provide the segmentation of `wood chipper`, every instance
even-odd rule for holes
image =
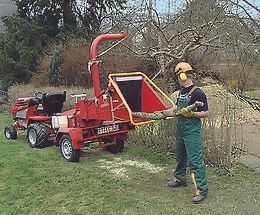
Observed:
[[[45,93],[41,94],[37,94],[33,97],[17,99],[12,109],[12,113],[14,121],[13,125],[5,128],[4,132],[7,139],[17,139],[17,130],[25,130],[27,133],[27,141],[31,147],[43,147],[50,141],[54,141],[55,145],[60,147],[60,151],[62,155],[67,161],[74,162],[79,162],[80,150],[94,142],[99,142],[100,147],[105,148],[112,153],[118,153],[122,151],[124,147],[124,142],[128,135],[129,131],[134,129],[136,125],[152,122],[155,120],[144,119],[133,116],[133,112],[146,112],[151,113],[168,109],[175,104],[144,74],[140,72],[110,74],[108,78],[109,82],[106,90],[101,90],[100,85],[98,65],[99,63],[98,49],[100,42],[108,40],[121,40],[127,37],[127,33],[121,33],[117,34],[104,34],[99,36],[93,41],[90,52],[90,58],[88,66],[89,70],[92,74],[95,98],[85,98],[85,94],[75,95],[78,98],[73,109],[61,113],[63,104],[66,99],[66,93],[54,94]]]

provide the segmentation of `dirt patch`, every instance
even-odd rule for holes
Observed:
[[[120,158],[115,158],[111,161],[103,159],[102,159],[98,161],[101,165],[100,164],[100,168],[108,170],[110,173],[116,177],[125,178],[129,178],[129,174],[128,176],[129,170],[127,170],[131,167],[137,168],[148,172],[150,173],[154,173],[155,174],[160,172],[164,170],[165,168],[157,166],[146,161],[128,160],[124,160]]]

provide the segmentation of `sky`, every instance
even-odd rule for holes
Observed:
[[[11,1],[13,0],[0,0],[0,16],[2,16],[6,14],[10,14],[14,9],[14,5],[16,5]]]
[[[171,10],[178,9],[181,5],[183,1],[173,0],[154,0],[155,8],[159,11],[164,12],[168,12],[169,8]]]
[[[170,5],[170,7],[173,8],[177,8],[181,6],[182,2],[186,2],[182,0],[153,0],[154,4],[155,2],[156,7],[159,11],[166,12],[167,12],[168,8],[169,3]],[[255,5],[260,9],[260,0],[249,0],[247,1]],[[239,1],[242,2],[241,0]],[[206,1],[208,0],[204,0]]]
[[[177,8],[181,7],[182,3],[186,1],[183,0],[153,0],[154,5],[157,10],[161,12],[167,12],[167,11],[169,8],[168,4],[169,6],[170,4],[170,9],[173,10],[176,8],[179,9]],[[249,0],[247,1],[255,5],[260,9],[260,0]],[[147,1],[149,0],[145,0]],[[206,1],[208,0],[204,0]]]
[[[13,13],[15,11],[14,2],[13,4],[12,0],[0,0],[0,18],[3,16],[9,15]],[[0,20],[0,34],[2,34],[4,30],[2,21]]]

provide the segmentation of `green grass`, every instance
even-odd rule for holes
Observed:
[[[51,214],[159,214],[229,214],[259,214],[260,208],[260,187],[259,183],[260,175],[242,166],[235,172],[234,176],[219,175],[217,169],[208,167],[208,182],[210,190],[210,195],[206,202],[200,205],[193,205],[192,201],[193,193],[193,188],[191,184],[186,188],[174,190],[167,189],[165,185],[171,178],[172,170],[174,166],[173,159],[140,147],[136,147],[128,144],[123,154],[112,155],[104,150],[98,149],[85,150],[79,163],[75,164],[66,162],[61,156],[58,148],[52,147],[41,149],[33,149],[28,147],[25,141],[24,134],[20,133],[18,141],[6,141],[0,133],[0,215],[11,214]],[[0,122],[1,130],[4,125],[11,122],[9,118],[2,116]]]
[[[257,90],[251,91],[249,91],[245,92],[245,95],[251,98],[260,100],[260,89]]]

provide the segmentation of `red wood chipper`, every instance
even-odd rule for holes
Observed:
[[[153,121],[133,117],[132,112],[154,112],[167,109],[174,104],[146,75],[140,72],[110,74],[108,86],[105,90],[101,90],[100,85],[98,65],[99,64],[98,47],[101,41],[110,40],[121,40],[127,37],[127,33],[120,33],[118,34],[104,34],[99,36],[93,41],[90,52],[90,58],[88,68],[92,74],[95,98],[84,98],[84,94],[78,95],[79,99],[75,103],[75,107],[69,111],[62,112],[63,104],[66,100],[66,92],[58,94],[40,93],[36,93],[34,97],[22,98],[17,99],[12,109],[14,124],[5,128],[4,132],[6,139],[17,139],[17,130],[26,130],[28,144],[34,148],[44,147],[50,141],[54,141],[55,145],[60,147],[60,151],[62,155],[67,161],[74,162],[79,162],[80,150],[94,142],[99,142],[100,147],[105,148],[112,153],[118,153],[122,151],[124,147],[124,142],[128,135],[129,131],[134,129],[137,125]]]

